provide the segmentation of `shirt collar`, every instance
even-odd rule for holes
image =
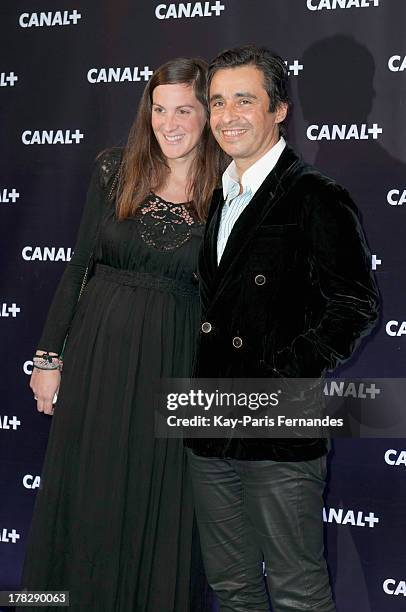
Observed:
[[[277,143],[266,153],[244,172],[242,176],[241,182],[244,192],[250,189],[252,197],[275,166],[286,145],[285,139],[282,136]],[[222,179],[223,193],[224,200],[233,199],[239,192],[239,180],[235,163],[233,160],[223,173]],[[238,185],[238,191],[235,190]]]

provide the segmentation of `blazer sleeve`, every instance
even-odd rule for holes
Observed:
[[[319,288],[326,305],[322,316],[315,326],[294,339],[290,346],[275,355],[275,368],[281,375],[303,377],[318,376],[328,370],[332,370],[349,358],[365,336],[369,334],[379,318],[379,296],[377,286],[371,268],[371,255],[360,222],[357,209],[346,190],[335,184],[328,184],[310,203],[304,223],[309,252],[312,275]]]
[[[60,354],[67,334],[74,315],[83,279],[94,248],[100,223],[106,206],[106,173],[111,172],[110,152],[105,152],[96,160],[90,182],[72,259],[67,265],[56,290],[38,346],[38,350],[44,350]]]

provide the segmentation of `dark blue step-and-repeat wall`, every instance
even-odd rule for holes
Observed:
[[[51,418],[37,413],[28,384],[34,352],[55,286],[71,254],[93,160],[102,148],[124,144],[142,91],[153,70],[163,62],[180,55],[211,58],[224,48],[252,42],[268,45],[286,60],[290,73],[293,103],[288,140],[310,161],[348,188],[359,206],[373,255],[371,265],[376,272],[382,296],[382,315],[379,328],[340,375],[348,377],[401,377],[405,374],[406,312],[405,271],[406,159],[406,0],[220,0],[162,3],[152,0],[76,0],[11,0],[0,3],[0,124],[0,260],[1,396],[0,417],[0,589],[18,587],[27,535]],[[343,440],[333,441],[324,515],[328,558],[339,612],[388,612],[406,610],[406,440]]]

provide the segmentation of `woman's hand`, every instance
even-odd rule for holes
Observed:
[[[55,395],[58,391],[60,386],[61,374],[59,370],[41,370],[37,368],[34,368],[30,381],[30,387],[32,390],[37,401],[37,408],[39,412],[43,412],[50,415],[54,414],[54,409],[53,400]]]

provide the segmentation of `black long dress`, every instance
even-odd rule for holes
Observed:
[[[92,179],[73,260],[67,267],[54,299],[39,346],[43,350],[60,352],[68,329],[69,333],[64,352],[64,367],[30,534],[22,582],[24,589],[70,590],[71,610],[75,612],[185,612],[210,609],[210,602],[199,572],[191,489],[182,441],[154,438],[153,394],[158,377],[189,376],[199,315],[198,289],[195,272],[202,229],[189,206],[169,203],[152,194],[143,203],[134,218],[117,222],[109,198],[120,157],[114,152],[106,152],[97,164]],[[85,269],[92,251],[96,266],[76,306]]]

